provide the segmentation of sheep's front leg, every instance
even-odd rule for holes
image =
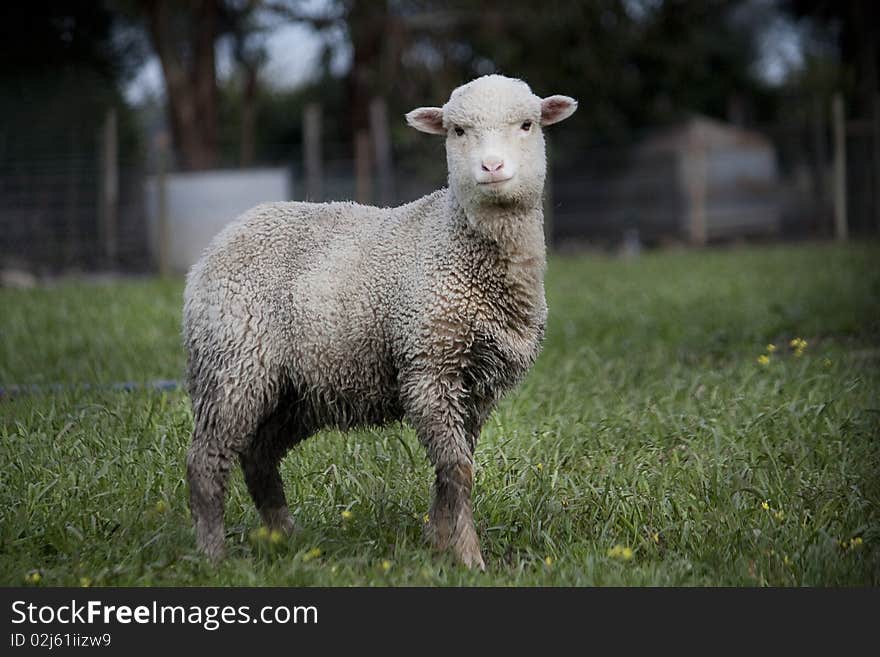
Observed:
[[[433,385],[418,386],[419,392],[410,410],[410,417],[435,469],[436,476],[433,501],[428,520],[427,535],[437,550],[451,551],[466,567],[485,569],[473,518],[472,506],[474,431],[467,412],[461,402],[464,390],[454,382],[440,381]]]

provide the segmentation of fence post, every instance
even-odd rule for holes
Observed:
[[[825,104],[820,96],[814,96],[811,116],[813,149],[814,183],[814,195],[819,209],[822,224],[821,229],[825,230],[827,223],[827,213],[828,183],[826,171],[827,155],[826,133],[827,124],[824,112]]]
[[[158,242],[157,246],[159,275],[166,278],[170,273],[170,242],[167,201],[166,174],[169,157],[169,139],[167,133],[161,133],[157,139],[157,174],[156,179],[158,215]]]
[[[835,235],[838,240],[846,241],[848,237],[846,183],[846,131],[843,98],[840,93],[836,93],[833,98],[832,105],[832,113],[834,144],[834,159],[833,163],[834,173],[834,205]]]
[[[303,118],[304,159],[305,179],[305,198],[310,201],[319,202],[323,200],[321,132],[322,126],[321,106],[317,103],[309,103],[305,108]]]
[[[355,136],[355,168],[356,186],[355,195],[357,203],[367,204],[371,203],[372,189],[370,153],[370,136],[368,130],[359,130]]]
[[[874,96],[873,109],[873,171],[874,177],[873,194],[874,192],[873,202],[875,225],[876,232],[880,235],[880,92]]]
[[[394,183],[392,165],[392,154],[390,136],[388,127],[387,108],[384,98],[378,97],[371,100],[369,109],[370,121],[370,130],[373,140],[376,169],[378,181],[380,205],[388,207],[394,203]]]
[[[114,265],[117,257],[118,223],[118,195],[119,191],[118,172],[118,154],[117,117],[115,108],[110,108],[106,113],[102,129],[101,146],[101,164],[99,200],[99,212],[104,255],[108,265]]]
[[[697,145],[689,147],[683,154],[679,155],[682,160],[682,168],[684,176],[684,184],[688,201],[688,236],[691,244],[695,246],[704,246],[707,242],[708,234],[706,201],[708,180],[707,169],[707,153],[706,148],[701,139]]]
[[[78,222],[80,218],[78,211],[78,202],[80,178],[80,164],[76,157],[79,153],[79,143],[78,132],[72,128],[69,133],[69,156],[67,167],[65,205],[65,221],[64,258],[63,263],[65,267],[69,267],[82,258],[85,244],[80,239]]]

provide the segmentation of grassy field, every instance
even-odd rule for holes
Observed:
[[[185,393],[73,388],[0,400],[0,585],[87,585],[880,585],[880,247],[808,245],[651,254],[631,262],[597,256],[553,258],[547,283],[550,319],[545,350],[523,387],[505,399],[484,429],[476,454],[475,516],[489,572],[474,574],[430,553],[422,539],[423,518],[428,508],[431,472],[411,429],[401,426],[349,434],[322,433],[293,451],[282,466],[286,489],[301,531],[289,539],[264,535],[240,474],[235,473],[228,501],[229,558],[215,569],[196,554],[186,501],[184,458],[192,422]],[[178,338],[182,282],[142,281],[95,285],[70,283],[33,291],[0,290],[0,383],[105,383],[180,378],[183,358]]]

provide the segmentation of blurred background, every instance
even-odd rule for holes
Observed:
[[[445,184],[444,142],[407,128],[402,114],[417,106],[443,104],[454,87],[477,76],[496,72],[526,80],[538,95],[563,93],[580,99],[579,111],[565,124],[547,130],[550,161],[546,199],[547,243],[556,250],[604,249],[631,254],[650,247],[755,240],[849,239],[875,237],[880,231],[880,10],[875,2],[851,0],[586,0],[562,2],[431,0],[193,0],[121,0],[114,2],[37,1],[7,5],[3,25],[0,85],[0,267],[5,285],[29,285],[43,277],[86,272],[181,272],[187,269],[213,234],[243,210],[267,200],[352,200],[386,206],[408,201]]]

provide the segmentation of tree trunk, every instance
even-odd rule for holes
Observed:
[[[160,60],[165,78],[168,107],[173,142],[182,169],[203,169],[217,166],[217,89],[214,45],[217,33],[218,0],[201,0],[193,5],[191,10],[180,9],[185,6],[164,0],[142,0],[142,5],[147,15],[154,48]],[[186,24],[187,30],[179,30],[181,21]]]
[[[240,166],[245,167],[253,166],[255,152],[256,108],[257,79],[258,73],[256,65],[244,65],[244,77],[242,93],[240,142]]]
[[[369,109],[371,100],[377,95],[384,96],[386,91],[383,87],[382,55],[388,18],[387,0],[380,0],[376,2],[366,2],[362,0],[354,0],[348,15],[348,23],[353,51],[351,68],[348,79],[349,107],[353,139],[360,131],[368,131],[370,127]]]

